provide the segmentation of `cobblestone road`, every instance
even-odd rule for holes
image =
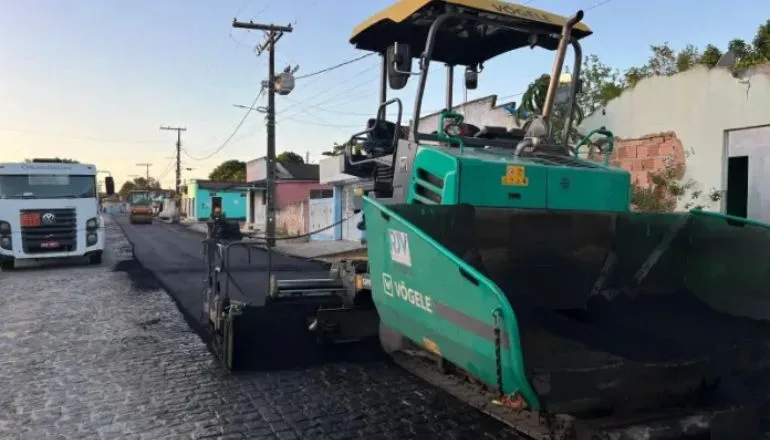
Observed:
[[[126,241],[114,223],[108,220],[109,251],[103,267],[29,268],[0,274],[0,439],[175,439],[198,438],[244,439],[411,439],[512,439],[516,437],[502,426],[415,379],[388,363],[338,364],[304,370],[242,376],[228,376],[215,363],[198,336],[191,332],[169,296],[149,283],[139,283]]]

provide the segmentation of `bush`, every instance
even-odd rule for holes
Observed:
[[[691,179],[684,180],[685,169],[683,164],[676,164],[671,161],[667,161],[663,169],[648,174],[649,185],[645,186],[634,183],[632,187],[632,209],[641,212],[675,212],[678,205],[683,199],[687,200],[683,207],[687,210],[708,208],[711,203],[718,202],[721,198],[721,192],[715,188],[705,193],[697,188],[697,182]]]

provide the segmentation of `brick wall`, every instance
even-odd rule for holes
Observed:
[[[649,173],[658,171],[664,168],[667,161],[672,161],[672,165],[685,165],[685,153],[684,148],[674,132],[667,132],[649,135],[634,139],[615,139],[615,150],[611,156],[610,163],[614,166],[622,167],[632,173],[632,183],[646,187],[649,183],[648,177]]]

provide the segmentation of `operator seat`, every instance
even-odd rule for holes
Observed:
[[[378,157],[393,154],[395,147],[393,140],[397,130],[399,139],[404,137],[403,130],[394,123],[384,120],[377,121],[375,118],[370,118],[367,122],[367,129],[374,129],[367,133],[367,137],[363,142],[362,148],[369,156]]]

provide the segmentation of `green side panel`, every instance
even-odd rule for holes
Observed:
[[[630,204],[630,174],[623,170],[603,168],[552,167],[548,169],[547,190],[547,204],[549,209],[593,211],[618,212],[627,212]]]
[[[422,146],[416,156],[408,203],[442,204],[467,203],[474,206],[531,209],[569,210],[603,212],[627,212],[630,204],[631,186],[630,175],[627,171],[573,158],[517,158],[512,155],[466,147],[461,155],[459,148]],[[504,178],[514,167],[522,173],[518,181]],[[440,201],[431,193],[441,193],[445,198]]]
[[[506,342],[501,351],[501,358],[504,392],[508,394],[518,392],[534,410],[540,409],[540,402],[526,379],[516,316],[502,291],[491,281],[430,237],[429,232],[431,225],[445,225],[447,221],[440,221],[453,206],[391,205],[387,207],[364,196],[364,210],[366,221],[369,266],[372,283],[373,298],[382,322],[420,345],[428,345],[426,338],[437,345],[441,355],[493,387],[497,384],[493,311],[499,311],[501,329],[506,335]],[[395,212],[407,213],[411,219],[419,221],[418,226]]]
[[[415,157],[410,187],[407,198],[407,203],[438,204],[457,204],[458,189],[457,185],[459,164],[456,157],[447,153],[442,149],[427,147],[420,147]]]
[[[476,206],[542,209],[547,206],[547,194],[548,168],[540,165],[514,161],[513,156],[505,160],[483,160],[469,155],[460,157],[461,165],[460,202]],[[526,186],[503,185],[502,179],[506,174],[508,165],[524,167],[527,182]]]

